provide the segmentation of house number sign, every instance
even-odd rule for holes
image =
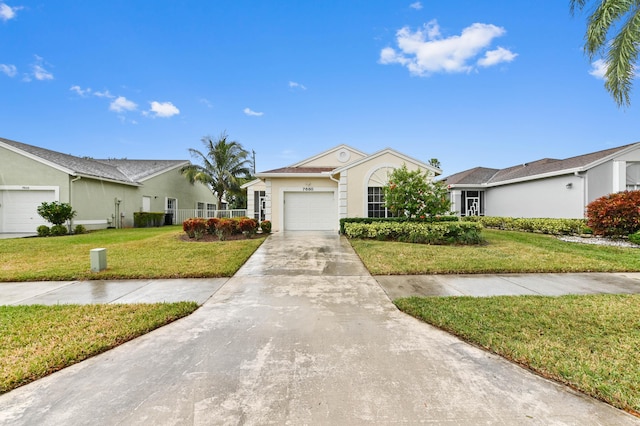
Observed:
[[[314,191],[314,188],[310,186],[306,186],[301,189],[305,192],[310,192]]]

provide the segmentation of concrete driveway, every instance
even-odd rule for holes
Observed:
[[[156,424],[168,425],[249,424],[324,424],[341,425],[406,423],[575,425],[590,424],[640,424],[639,419],[545,379],[397,311],[376,281],[368,274],[346,240],[331,234],[288,233],[271,236],[235,276],[226,282],[200,309],[190,316],[53,375],[0,396],[0,423],[13,425]]]

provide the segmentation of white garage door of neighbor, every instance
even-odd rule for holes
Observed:
[[[0,191],[0,232],[11,233],[35,233],[39,225],[51,225],[37,214],[37,209],[43,201],[50,202],[55,200],[55,192],[52,190],[13,190],[9,191]]]
[[[334,192],[284,192],[284,229],[293,231],[310,230],[336,230],[338,226],[337,211],[337,206]]]

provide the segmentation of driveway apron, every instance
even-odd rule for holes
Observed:
[[[639,419],[534,374],[399,312],[365,269],[346,239],[329,233],[284,233],[270,236],[242,268],[194,314],[91,359],[0,396],[0,423],[13,425],[146,424],[231,424],[421,424],[638,424]]]

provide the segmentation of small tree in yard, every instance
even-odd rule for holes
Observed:
[[[49,222],[55,225],[61,225],[75,217],[76,213],[68,203],[62,203],[55,201],[50,203],[44,202],[36,209],[39,215]]]
[[[428,174],[419,170],[411,171],[404,165],[394,170],[389,177],[389,183],[383,188],[386,206],[395,216],[404,216],[410,218],[420,218],[422,219],[448,213],[450,211],[451,203],[447,196],[447,187],[441,182],[431,182]]]

